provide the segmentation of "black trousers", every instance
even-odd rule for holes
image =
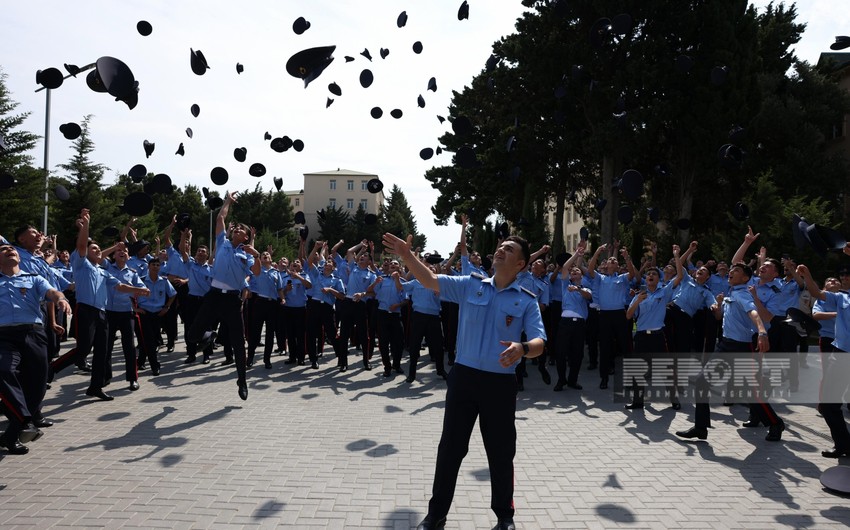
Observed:
[[[50,366],[53,373],[58,373],[72,364],[80,365],[91,351],[92,353],[92,368],[89,390],[101,390],[105,380],[105,371],[108,335],[108,323],[105,311],[83,303],[77,303],[74,316],[77,346],[51,362]]]
[[[25,424],[35,418],[41,418],[40,409],[46,390],[48,367],[47,341],[45,329],[40,325],[27,325],[0,327],[0,398],[3,412],[10,422],[7,432],[8,440],[17,440],[19,434]]]
[[[378,310],[377,320],[378,322],[378,328],[379,348],[383,365],[387,370],[400,367],[401,359],[403,351],[403,332],[400,314],[382,310]]]
[[[277,348],[275,351],[281,353],[287,349],[288,333],[288,328],[286,312],[288,306],[284,305],[278,305],[275,314],[276,325],[275,328],[275,340]],[[294,358],[290,353],[290,359]]]
[[[607,382],[612,369],[615,355],[618,351],[624,356],[631,352],[631,335],[629,325],[630,321],[626,319],[626,314],[624,309],[618,310],[600,310],[599,315],[599,338],[600,348],[599,371],[601,380]]]
[[[140,352],[138,358],[138,365],[144,365],[149,361],[152,370],[159,370],[161,366],[158,358],[158,354],[157,350],[160,333],[165,317],[160,317],[156,312],[139,313],[140,329],[141,329]]]
[[[372,352],[369,347],[367,308],[364,301],[356,302],[347,298],[337,302],[339,313],[338,317],[340,326],[339,337],[340,348],[338,354],[340,357],[343,365],[347,366],[349,339],[352,332],[352,328],[356,328],[356,332],[358,335],[358,342],[362,350],[364,363],[372,357]]]
[[[446,399],[442,433],[438,448],[435,474],[428,514],[435,518],[442,518],[448,514],[454,494],[459,470],[462,462],[467,453],[471,434],[477,418],[488,460],[491,482],[491,508],[498,518],[514,517],[513,497],[514,485],[513,462],[516,451],[516,433],[515,422],[517,387],[516,379],[513,373],[506,374],[487,372],[456,364],[448,376]]]
[[[410,358],[410,366],[409,377],[415,378],[419,356],[419,347],[424,336],[428,348],[430,357],[436,364],[436,372],[441,375],[445,373],[441,323],[439,315],[430,315],[413,311],[411,317],[411,328],[409,348]]]
[[[652,375],[651,369],[653,357],[666,353],[668,349],[667,347],[665,329],[654,331],[637,331],[634,337],[634,357],[643,359],[647,366],[648,370],[644,377],[640,379],[632,377],[633,401],[642,402],[644,398],[645,388]],[[624,381],[624,386],[629,384],[631,381]]]
[[[265,325],[264,356],[264,362],[270,362],[271,355],[274,345],[274,331],[277,324],[275,317],[277,313],[277,308],[280,304],[277,299],[272,299],[264,298],[254,294],[251,299],[249,314],[248,357],[248,363],[253,362],[256,349],[260,341],[263,328]]]
[[[339,353],[339,342],[336,336],[336,329],[334,319],[334,307],[317,300],[308,301],[306,332],[307,344],[306,350],[311,362],[317,362],[319,348],[323,350],[324,346],[325,336],[330,337],[338,358],[338,364],[342,365],[343,359]]]
[[[546,310],[546,314],[544,322],[545,330],[547,334],[547,341],[546,346],[550,353],[549,357],[551,365],[553,361],[557,362],[558,350],[558,332],[560,324],[562,309],[562,302],[559,300],[551,300]]]
[[[450,362],[454,362],[456,347],[459,312],[459,305],[452,302],[440,302],[441,308],[440,315],[442,328],[444,349],[448,356]]]
[[[186,343],[187,355],[189,360],[194,361],[197,354],[197,346],[195,342],[190,342],[186,339],[199,311],[204,297],[187,294],[182,304],[183,310],[183,316],[185,332],[184,339]],[[211,356],[213,351],[211,344],[203,353],[207,358]]]
[[[586,324],[586,332],[585,336],[586,340],[589,361],[590,365],[598,365],[599,349],[599,319],[600,309],[589,308],[588,312],[588,316]]]
[[[137,362],[137,354],[135,340],[135,326],[137,322],[137,317],[135,313],[131,311],[127,312],[106,311],[109,330],[107,342],[107,357],[105,382],[111,380],[112,376],[112,354],[117,333],[121,332],[121,340],[125,363],[125,375],[126,381],[138,381]]]
[[[695,382],[697,397],[695,415],[695,427],[706,428],[710,426],[710,408],[708,395],[710,386],[704,374],[700,373]],[[782,422],[766,399],[757,396],[749,406],[751,420],[761,421],[769,425],[781,424]],[[753,351],[752,343],[731,340],[724,337],[716,343],[715,352],[709,359],[720,358],[730,359],[733,357],[724,354],[751,352],[754,356],[759,354]],[[760,374],[754,374],[748,378],[748,382],[754,386],[762,384]]]
[[[818,410],[829,428],[836,449],[842,451],[850,450],[850,433],[842,411],[843,397],[850,385],[850,381],[845,377],[850,366],[850,354],[832,347],[832,352],[827,354],[829,369],[824,371],[824,375],[821,387],[821,401],[818,406]]]
[[[578,376],[583,359],[586,327],[586,320],[581,318],[564,317],[560,319],[556,342],[558,346],[556,358],[556,365],[559,383],[577,384]],[[569,367],[569,373],[567,376],[567,367]]]
[[[218,321],[227,329],[228,341],[232,349],[237,371],[238,384],[246,384],[246,355],[242,314],[242,303],[240,291],[230,291],[225,293],[217,289],[211,289],[205,296],[187,337],[187,342],[197,343],[207,331],[211,331]]]
[[[789,369],[789,377],[792,388],[799,386],[799,353],[796,351],[799,343],[799,336],[791,326],[785,322],[785,315],[781,316],[776,316],[771,320],[768,335],[771,353],[778,354],[785,356],[789,359],[790,364]]]
[[[306,355],[306,306],[302,307],[298,307],[282,306],[283,321],[278,320],[278,326],[284,325],[287,339],[289,358],[299,363],[304,362]]]

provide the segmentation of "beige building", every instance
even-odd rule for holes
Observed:
[[[565,247],[567,252],[573,253],[578,245],[580,237],[579,236],[580,229],[585,226],[585,222],[573,206],[567,203],[564,209],[563,230]],[[554,204],[549,204],[550,208],[546,216],[547,227],[550,233],[554,235],[555,219]]]
[[[320,231],[317,212],[332,207],[340,208],[349,212],[352,217],[360,206],[368,213],[378,215],[385,199],[383,191],[375,194],[368,191],[367,184],[371,179],[378,178],[375,174],[366,173],[343,169],[327,171],[308,173],[304,174],[304,184],[303,189],[285,192],[291,202],[294,212],[303,211],[311,238],[319,238]]]

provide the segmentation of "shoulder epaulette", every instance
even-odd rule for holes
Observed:
[[[776,293],[780,293],[781,291],[781,290],[778,286],[774,285],[771,285],[770,287],[773,292]]]
[[[537,297],[538,296],[531,291],[524,287],[520,287],[520,290],[531,297],[531,298],[536,299]]]
[[[472,272],[471,271],[470,276],[479,280],[483,280],[487,279],[487,277],[480,273],[476,272]]]

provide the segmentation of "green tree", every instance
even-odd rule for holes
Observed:
[[[44,188],[44,172],[32,166],[33,160],[27,153],[33,149],[39,136],[19,129],[30,113],[15,113],[19,103],[13,100],[6,84],[7,75],[0,69],[0,138],[5,144],[5,149],[0,151],[0,177],[14,179],[15,183],[11,188],[0,190],[0,208],[4,212],[0,219],[0,234],[11,240],[16,228],[24,224],[32,224],[40,228],[42,224]]]
[[[340,240],[344,240],[346,244],[352,245],[356,242],[350,232],[350,216],[347,210],[340,207],[328,207],[324,209],[324,220],[320,217],[318,220],[320,235],[320,239],[327,241],[330,247]]]

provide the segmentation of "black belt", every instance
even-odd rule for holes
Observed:
[[[229,295],[233,294],[235,295],[239,295],[241,294],[241,290],[227,290],[215,288],[211,288],[211,291],[222,294]]]
[[[655,330],[647,330],[637,331],[636,334],[653,335],[662,334],[664,330],[662,327],[661,329]]]

